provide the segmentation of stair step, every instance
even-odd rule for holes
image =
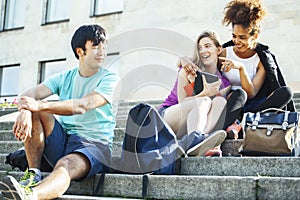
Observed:
[[[12,130],[13,124],[14,126],[14,122],[10,121],[1,121],[0,124],[0,130]]]
[[[23,147],[23,143],[19,141],[0,141],[0,153],[9,153],[14,151],[22,147]]]
[[[0,130],[0,141],[12,141],[16,140],[16,139],[12,131],[13,130]]]
[[[297,157],[224,157],[220,158],[216,157],[207,158],[203,157],[190,157],[186,158],[181,158],[180,167],[180,175],[203,175],[226,176],[260,176],[283,177],[300,177],[300,170],[297,170],[300,165],[300,159]],[[9,171],[13,169],[9,164],[5,164],[6,156],[8,154],[0,154],[0,169]],[[15,171],[19,171],[16,168]]]
[[[283,177],[300,177],[300,170],[298,170],[300,163],[300,158],[296,157],[223,157],[219,158],[215,157],[208,158],[202,157],[190,157],[186,158],[181,158],[181,167],[180,174],[187,175],[200,175],[223,176],[260,176]]]
[[[129,198],[125,198],[109,197],[101,197],[91,196],[75,195],[64,195],[61,197],[55,199],[58,200],[121,200],[125,199],[126,200],[141,200],[143,199]]]
[[[88,196],[101,197],[101,196],[138,198],[159,199],[232,199],[239,197],[239,199],[299,199],[300,187],[300,177],[275,177],[253,176],[211,176],[189,175],[140,175],[118,174],[107,174],[103,175],[99,174],[94,177],[92,177],[81,182],[72,182],[70,187],[66,193],[66,195],[80,195],[84,194]],[[0,172],[0,176],[5,177],[8,173],[18,179],[23,174],[16,172]],[[99,185],[98,183],[104,183]]]

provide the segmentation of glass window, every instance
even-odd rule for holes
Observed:
[[[66,60],[64,59],[65,60],[61,60],[49,61],[41,62],[40,79],[39,83],[43,82],[45,80],[51,76],[55,74],[63,71],[67,69],[66,66]]]
[[[69,6],[70,8],[69,0],[47,0],[46,7],[46,12],[45,23],[60,21],[68,20],[69,18]]]
[[[40,79],[39,83],[43,82],[45,80],[53,75],[57,73],[59,73],[67,69],[66,66],[66,60],[64,59],[65,60],[61,60],[49,61],[41,62],[40,69]],[[58,95],[54,94],[56,95],[52,95],[46,98],[46,100],[55,101],[59,99]]]
[[[120,66],[118,58],[119,56],[119,52],[114,52],[116,53],[108,53],[104,60],[103,65],[102,63],[102,67],[107,68],[111,71],[116,73],[119,74],[119,70],[118,66]]]
[[[94,3],[94,11],[93,15],[99,15],[111,13],[119,12],[123,11],[123,0],[95,0]]]
[[[16,96],[18,95],[19,83],[19,71],[20,67],[19,65],[15,65],[13,66],[5,67],[1,67],[0,70],[0,76],[1,80],[0,85],[1,83],[0,91],[0,95],[1,97],[10,96]]]
[[[24,27],[25,12],[26,4],[26,0],[6,0],[5,2],[4,0],[5,11],[4,9],[4,14],[3,29],[6,30],[11,29]]]

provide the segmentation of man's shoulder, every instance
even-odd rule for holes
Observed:
[[[112,79],[119,79],[119,75],[115,72],[112,71],[112,70],[105,68],[101,68],[100,73],[102,77],[108,77]]]
[[[67,69],[61,72],[62,75],[69,76],[75,74],[76,74],[76,73],[78,70],[78,68],[77,67],[73,68]]]

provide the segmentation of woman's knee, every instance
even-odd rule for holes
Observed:
[[[287,86],[282,86],[284,87],[281,87],[276,90],[275,90],[274,94],[275,93],[281,97],[282,98],[287,99],[287,101],[290,101],[291,100],[293,96],[293,92],[291,88]]]
[[[219,106],[224,105],[225,106],[227,101],[226,100],[224,97],[218,96],[216,97],[212,100],[212,104],[215,105],[221,105]]]
[[[200,98],[196,98],[196,102],[198,105],[205,104],[211,104],[212,103],[212,99],[210,97],[206,96]]]

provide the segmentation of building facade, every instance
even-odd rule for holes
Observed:
[[[176,65],[179,56],[191,56],[193,52],[194,42],[200,32],[206,29],[216,30],[224,42],[231,38],[230,27],[222,26],[223,9],[228,0],[188,0],[184,1],[176,0],[0,0],[0,94],[1,102],[5,99],[11,100],[29,88],[40,83],[52,74],[77,66],[77,61],[72,51],[70,44],[71,37],[76,29],[81,25],[95,23],[102,25],[108,32],[108,55],[104,66],[118,73],[121,79],[118,89],[118,98],[128,100],[164,99],[168,94],[174,83],[178,69]],[[295,92],[299,91],[300,75],[298,67],[300,63],[299,39],[300,27],[300,0],[266,0],[263,1],[267,8],[269,14],[263,23],[263,29],[260,41],[269,45],[275,55],[289,85],[293,88]]]

